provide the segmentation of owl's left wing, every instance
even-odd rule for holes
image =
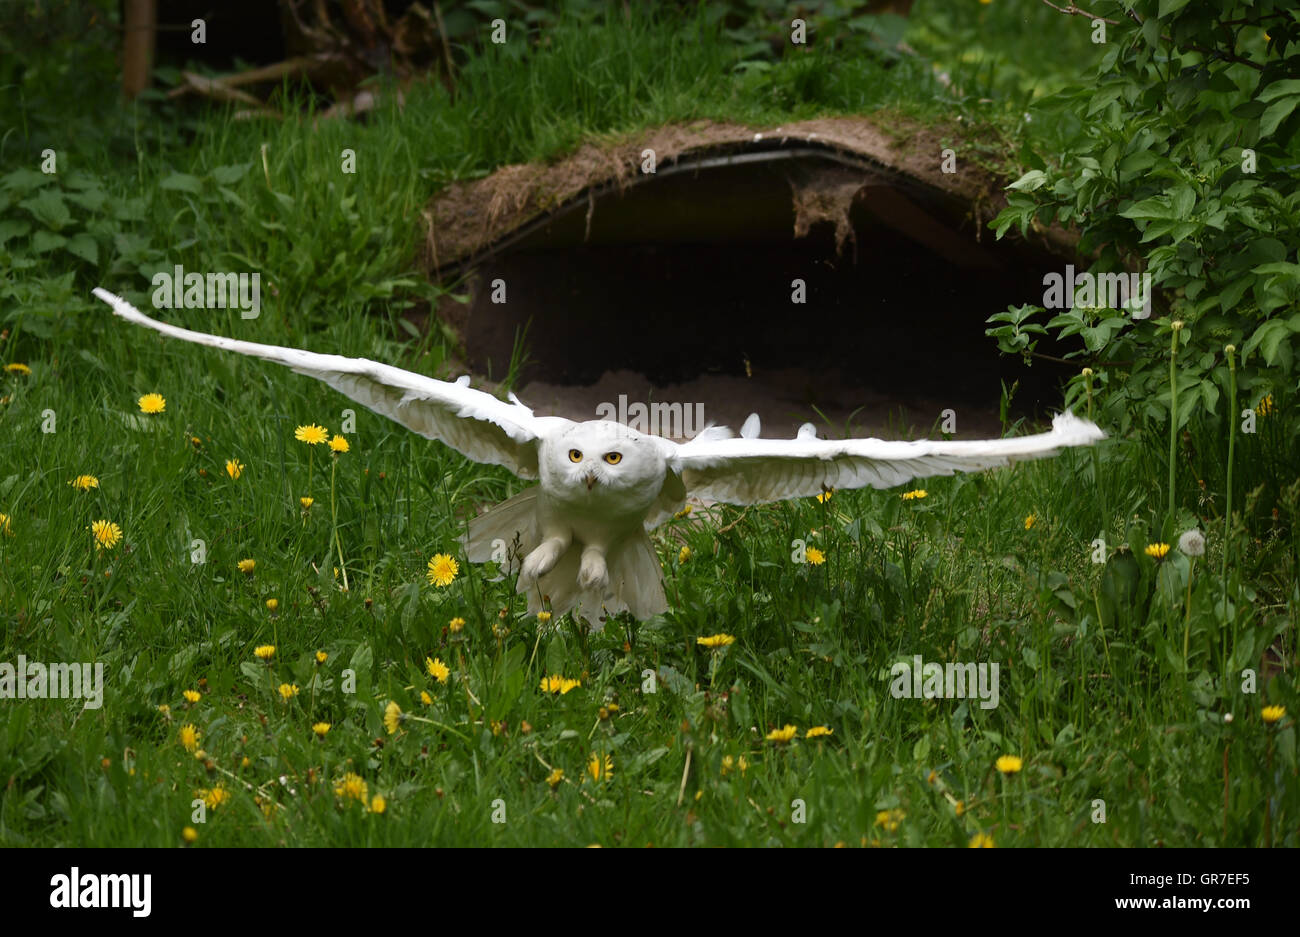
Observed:
[[[174,338],[279,363],[323,382],[370,409],[397,422],[423,436],[440,441],[475,462],[503,465],[523,479],[538,478],[538,443],[545,433],[571,424],[560,417],[538,417],[512,395],[510,404],[468,386],[468,377],[449,383],[369,360],[237,340],[184,329],[149,318],[125,300],[98,287],[92,292],[111,306],[117,316]]]
[[[825,489],[889,488],[917,478],[1000,467],[1015,461],[1052,456],[1065,447],[1087,445],[1105,437],[1097,425],[1064,412],[1054,418],[1051,432],[992,440],[950,441],[889,441],[872,438],[825,440],[816,438],[810,425],[805,425],[795,440],[757,439],[757,420],[751,416],[754,431],[732,439],[698,438],[677,447],[673,467],[680,471],[687,490],[694,496],[735,504],[753,504],[817,495]]]

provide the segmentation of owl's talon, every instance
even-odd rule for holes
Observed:
[[[519,585],[527,589],[535,585],[539,579],[551,571],[567,548],[567,544],[562,539],[552,538],[545,541],[527,555],[522,564],[519,576]]]
[[[607,592],[609,583],[608,570],[603,556],[596,553],[584,553],[578,577],[578,581],[583,590],[589,592],[596,592],[603,595]]]

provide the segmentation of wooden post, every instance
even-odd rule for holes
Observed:
[[[125,0],[123,62],[123,92],[128,99],[133,99],[148,86],[155,47],[157,6],[156,0]]]

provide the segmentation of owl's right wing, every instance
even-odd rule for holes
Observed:
[[[502,465],[524,480],[538,478],[538,443],[543,436],[572,424],[560,417],[537,417],[512,394],[510,404],[469,386],[468,376],[451,383],[368,360],[237,340],[181,328],[152,319],[121,298],[98,287],[92,292],[111,306],[117,316],[172,337],[274,362],[323,382],[366,407],[430,439],[438,440],[475,462]]]
[[[669,466],[679,472],[686,488],[692,496],[741,505],[756,504],[816,495],[827,489],[888,488],[918,478],[990,469],[1021,460],[1052,456],[1067,447],[1089,445],[1105,437],[1097,425],[1064,412],[1054,417],[1051,431],[1032,435],[989,440],[946,441],[942,440],[891,441],[869,438],[826,440],[816,438],[812,425],[807,423],[796,439],[758,439],[757,417],[751,417],[739,438],[698,438],[676,447],[676,456]]]

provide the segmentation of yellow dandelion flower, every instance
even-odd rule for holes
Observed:
[[[318,664],[323,664],[327,661],[329,654],[322,650],[315,653],[315,659]]]
[[[972,837],[967,848],[995,848],[995,844],[993,838],[985,833],[981,832]]]
[[[402,719],[402,711],[398,704],[394,701],[390,701],[387,705],[383,718],[383,722],[389,735],[395,734],[399,726]]]
[[[122,530],[118,524],[103,519],[92,522],[91,529],[96,550],[111,549],[122,539]]]
[[[806,739],[826,737],[833,735],[833,729],[825,726],[816,726],[808,729],[805,736]]]
[[[256,565],[256,561],[251,558],[246,558],[238,561],[237,566],[240,572],[247,574],[251,574],[254,572]]]
[[[958,800],[954,805],[954,810],[955,816],[959,818],[965,814],[966,806],[963,800]]]
[[[1168,543],[1153,543],[1147,545],[1144,551],[1146,555],[1157,560],[1163,560],[1169,551],[1170,547]]]
[[[995,763],[996,768],[1001,774],[1008,775],[1020,772],[1023,766],[1023,762],[1020,757],[1013,755],[1003,755],[998,758]]]
[[[820,503],[824,504],[830,500],[833,494],[833,489],[829,489],[824,491],[816,496],[816,500]]]
[[[269,661],[274,655],[277,648],[273,645],[264,645],[256,647],[254,651],[255,656],[264,661]]]
[[[746,772],[750,764],[744,756],[737,757],[736,765],[743,775]]]
[[[587,773],[594,782],[609,781],[613,773],[613,761],[611,755],[605,755],[602,761],[599,755],[594,753],[590,756],[587,766]]]
[[[12,536],[14,535],[10,524],[11,519],[9,515],[0,513],[0,529],[5,535]]]
[[[230,792],[222,786],[217,786],[212,789],[198,792],[208,809],[216,809],[229,801],[231,796]]]
[[[315,424],[299,425],[295,430],[295,439],[311,445],[318,445],[326,442],[328,438],[328,430]]]
[[[1277,722],[1285,715],[1286,711],[1285,707],[1278,705],[1271,705],[1263,708],[1261,712],[1263,720],[1266,724],[1272,724]]]
[[[457,561],[448,554],[436,554],[428,561],[427,577],[430,584],[440,587],[448,586],[456,579],[459,569]]]
[[[426,667],[429,674],[441,684],[445,684],[449,678],[450,672],[450,668],[438,658],[426,658]]]
[[[331,724],[326,722],[318,722],[312,725],[312,732],[319,738],[325,738],[331,728]]]
[[[375,795],[372,800],[370,806],[371,813],[382,815],[386,809],[386,799],[381,795]]]
[[[340,454],[350,452],[350,445],[346,439],[341,435],[336,434],[329,442],[329,448],[334,452]]]
[[[766,736],[766,740],[782,744],[789,742],[796,737],[798,731],[796,726],[788,724],[781,728],[772,730]]]
[[[192,752],[197,750],[198,743],[202,734],[193,724],[185,724],[179,731],[179,740],[182,745],[187,751]]]
[[[138,406],[141,411],[147,414],[156,414],[164,412],[166,404],[165,398],[156,393],[149,393],[138,398]]]
[[[353,772],[347,772],[335,787],[336,796],[346,799],[354,799],[364,804],[367,800],[368,792],[368,785],[360,776]]]
[[[1037,519],[1035,514],[1029,514],[1024,520],[1024,529],[1029,530],[1033,528]]]
[[[682,509],[675,513],[674,517],[677,519],[682,519],[692,514],[693,506],[687,503]]]
[[[712,649],[716,649],[728,646],[734,643],[736,639],[731,635],[723,633],[719,633],[709,636],[697,637],[697,645]]]
[[[466,623],[464,619],[460,617],[456,617],[451,619],[448,626],[450,631],[453,633],[459,633],[463,628]],[[539,621],[541,616],[539,612]],[[549,620],[549,613],[547,613]]]
[[[808,563],[815,566],[822,565],[825,561],[825,553],[821,550],[815,547],[807,547],[805,552],[806,558]]]
[[[5,371],[9,373],[15,373],[27,376],[31,374],[31,369],[27,364],[19,362],[13,362],[5,365]]]
[[[299,687],[295,684],[283,683],[279,686],[278,690],[283,699],[288,700],[299,694]]]
[[[928,492],[923,489],[918,489],[902,493],[901,498],[906,501],[923,499],[928,496]]]
[[[875,819],[875,825],[884,828],[886,832],[896,832],[906,815],[902,809],[896,809],[883,810],[878,812]]]
[[[99,488],[99,481],[97,477],[89,474],[84,474],[77,477],[68,483],[78,490],[84,492],[94,488]]]
[[[560,675],[550,675],[552,676],[542,678],[540,685],[542,691],[550,693],[557,693],[563,695],[575,688],[581,686],[580,680],[566,678]]]
[[[678,561],[679,565],[683,564],[688,561],[692,554],[690,547],[686,545],[681,547],[678,556]]]
[[[278,599],[273,597],[265,600],[265,606],[268,610],[273,612],[278,609]]]
[[[187,844],[192,844],[198,840],[198,832],[192,826],[185,826],[182,831],[182,839]]]
[[[420,694],[421,702],[425,705],[432,705],[433,699],[430,694],[426,691],[422,690]]]
[[[225,464],[225,470],[230,478],[236,480],[240,478],[244,469],[244,465],[236,459],[228,459]]]
[[[300,504],[303,510],[309,509],[314,504],[314,499],[309,496],[300,497]]]
[[[548,775],[545,782],[553,789],[557,787],[563,780],[565,775],[563,769],[555,768]]]
[[[728,754],[723,757],[721,763],[721,774],[725,777],[735,766],[735,758],[731,755]]]
[[[538,622],[544,624],[549,622],[552,617],[552,613],[544,610],[537,613],[537,618]]]
[[[186,701],[192,704],[200,702],[201,694],[197,691],[188,689],[183,692],[183,696]]]
[[[165,717],[170,718],[170,705],[163,703],[165,704],[159,704],[157,708],[160,713]]]

